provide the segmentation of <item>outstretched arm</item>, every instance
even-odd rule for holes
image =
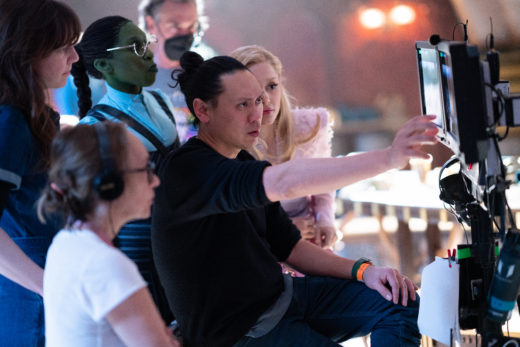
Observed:
[[[434,116],[416,116],[405,124],[398,132],[391,146],[385,149],[367,152],[356,155],[338,158],[317,158],[293,160],[266,168],[263,177],[264,188],[267,196],[271,201],[276,201],[333,191],[337,189],[376,175],[391,169],[404,167],[411,157],[428,158],[428,154],[419,148],[423,145],[436,143],[435,135],[437,131],[436,125],[431,122]]]

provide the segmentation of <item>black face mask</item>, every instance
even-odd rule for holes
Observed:
[[[189,34],[187,35],[176,36],[166,40],[164,44],[164,50],[166,55],[169,59],[174,61],[179,60],[183,53],[190,49],[194,41],[194,34]]]

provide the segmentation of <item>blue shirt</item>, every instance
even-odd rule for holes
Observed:
[[[42,250],[46,252],[46,248],[50,243],[52,238],[62,226],[60,218],[48,218],[45,224],[41,223],[37,218],[36,203],[42,190],[47,183],[48,178],[46,170],[42,167],[40,145],[32,133],[24,115],[20,110],[12,106],[2,105],[0,109],[0,180],[10,183],[15,187],[9,193],[7,203],[0,219],[0,226],[12,238],[18,243],[18,238],[38,237],[42,239]]]
[[[54,103],[58,111],[62,115],[78,115],[79,111],[77,91],[77,88],[74,83],[72,74],[70,75],[65,86],[54,90],[52,95]],[[91,90],[91,95],[92,103],[95,104],[105,95],[106,91],[104,80],[94,78],[89,75],[89,86]]]
[[[107,93],[98,103],[111,106],[125,113],[134,119],[146,128],[157,137],[157,139],[167,147],[174,143],[177,136],[177,131],[175,126],[151,93],[145,90],[140,94],[129,94],[115,89],[106,84]],[[157,150],[153,144],[132,128],[128,128],[142,141],[148,152],[152,152]],[[79,122],[83,124],[92,124],[99,121],[91,116],[86,116]],[[161,96],[171,110],[172,106],[169,100],[160,90],[156,90]],[[119,121],[109,114],[99,111],[106,119],[114,121]]]

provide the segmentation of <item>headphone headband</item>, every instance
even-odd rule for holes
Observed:
[[[115,162],[108,132],[108,125],[104,123],[109,121],[102,121],[93,125],[96,132],[100,158],[102,167],[100,173],[95,177],[93,182],[94,188],[97,192],[100,199],[110,201],[118,198],[122,193],[124,189],[124,182],[122,177],[116,168]]]

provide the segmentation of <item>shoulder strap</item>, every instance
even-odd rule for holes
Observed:
[[[84,117],[88,116],[87,115],[92,117],[96,119],[97,121],[102,122],[107,120],[102,114],[94,110],[89,110],[89,112]]]
[[[100,111],[107,113],[119,120],[125,123],[139,133],[149,141],[153,144],[156,149],[161,152],[162,155],[166,155],[168,151],[164,145],[158,140],[156,136],[143,126],[134,119],[125,113],[111,106],[103,104],[96,104],[91,110],[88,115],[93,117],[99,120],[106,120],[106,118],[102,117],[99,112]]]
[[[149,91],[159,104],[163,110],[167,115],[173,123],[177,129],[177,127],[176,122],[173,114],[168,106],[164,100],[158,92],[153,90],[149,90]],[[180,142],[179,137],[177,131],[177,136],[175,141],[174,142],[174,147],[176,148],[180,147]]]
[[[172,122],[176,125],[176,123],[173,115],[171,111],[164,100],[157,91],[149,90],[148,91],[156,100],[159,104],[163,110],[168,116]]]

